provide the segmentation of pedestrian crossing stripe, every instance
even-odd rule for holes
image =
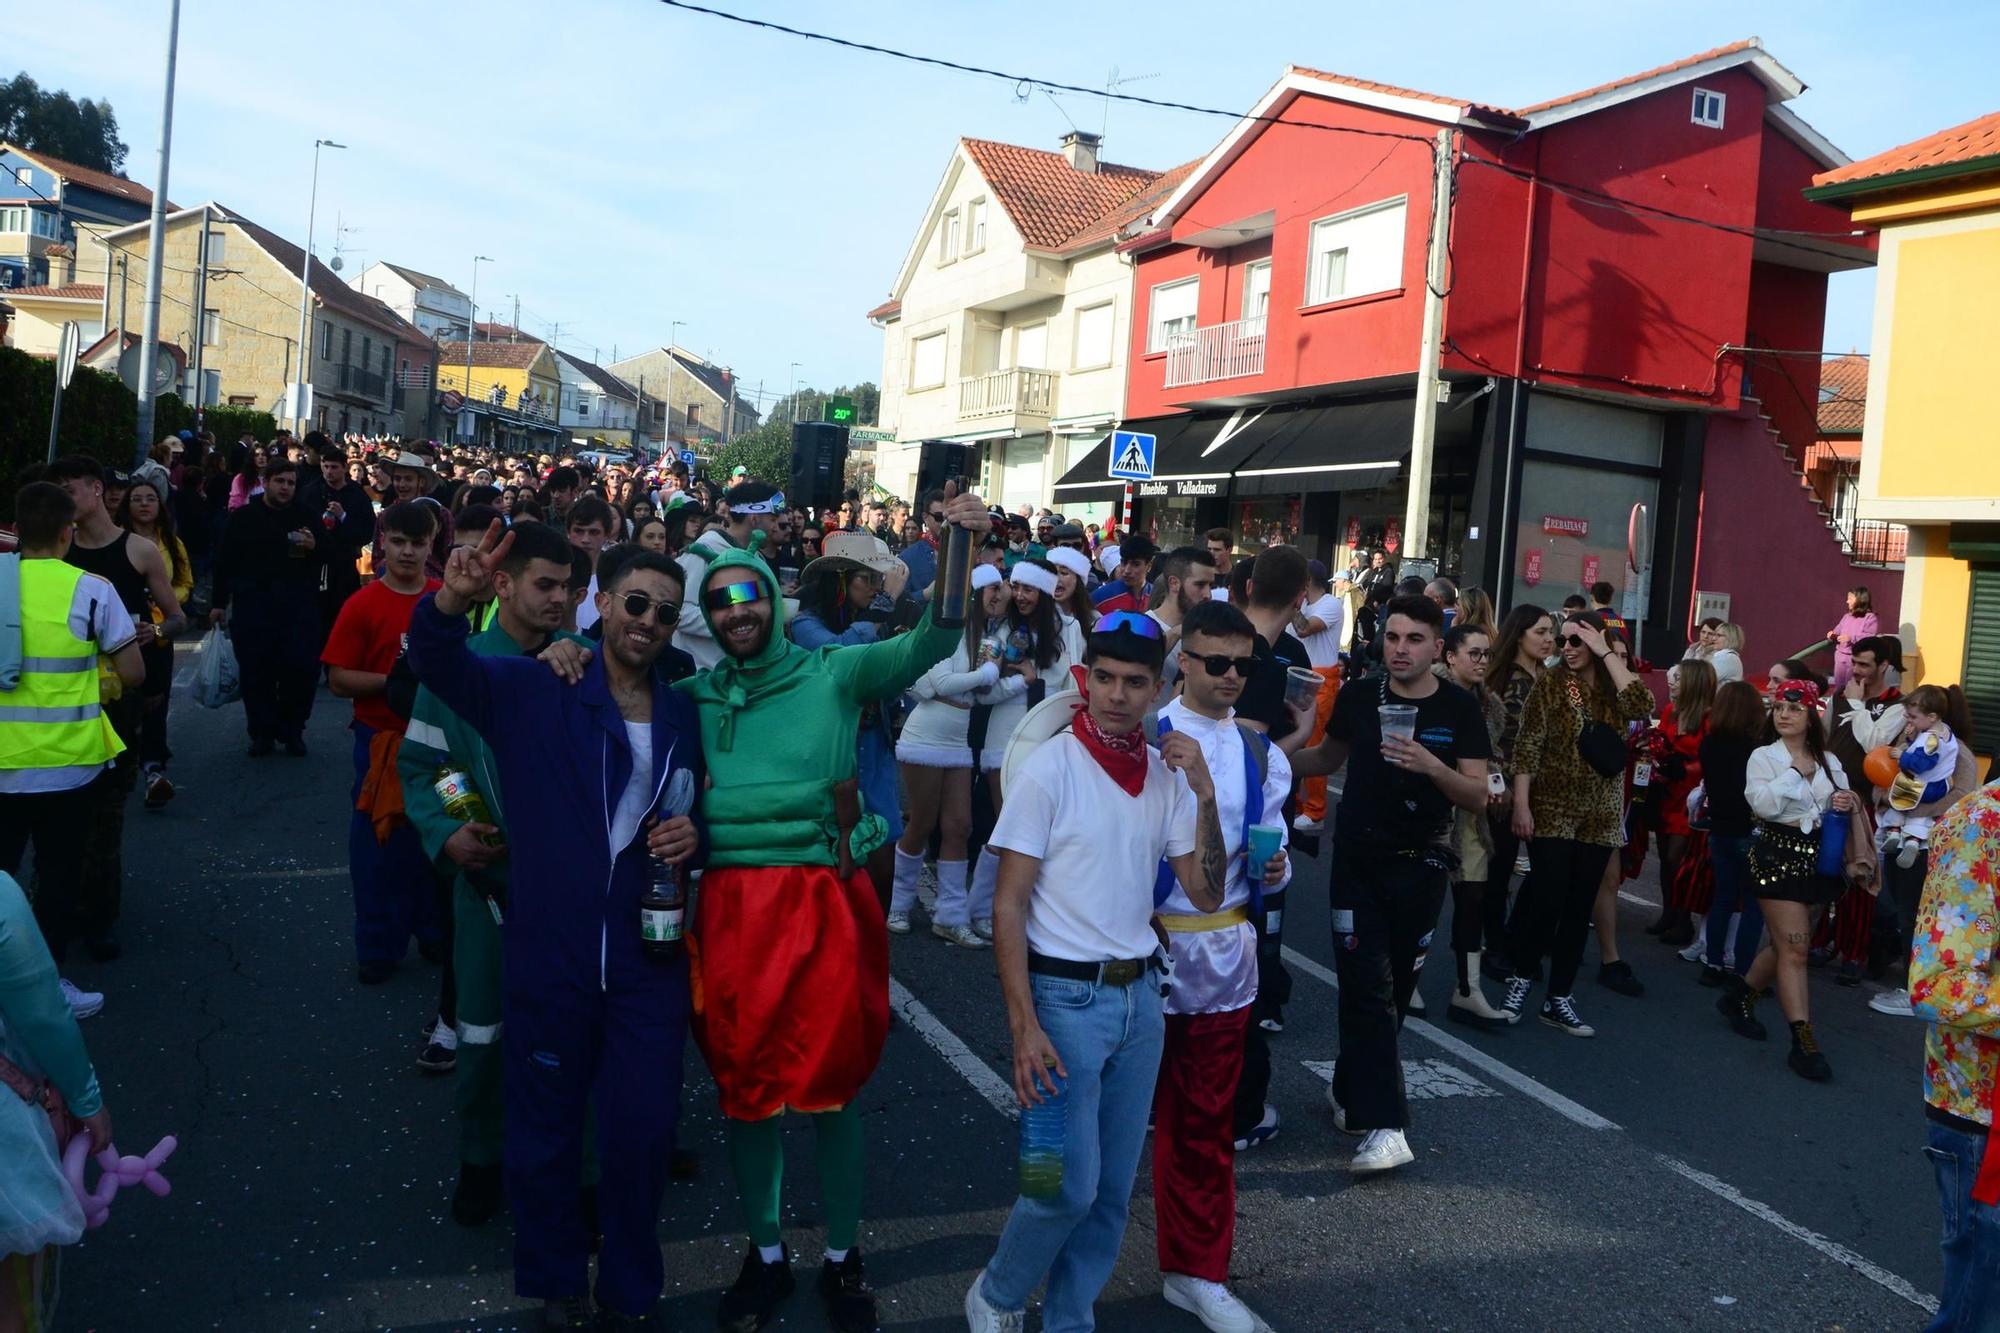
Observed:
[[[1402,1062],[1407,1096],[1413,1100],[1422,1100],[1461,1097],[1496,1098],[1502,1096],[1499,1091],[1455,1066],[1441,1060],[1406,1060]],[[1301,1061],[1306,1068],[1327,1083],[1331,1084],[1337,1061]]]

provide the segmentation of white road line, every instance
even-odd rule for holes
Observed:
[[[1460,1097],[1499,1098],[1502,1093],[1453,1065],[1441,1060],[1402,1060],[1407,1095],[1411,1101]],[[1300,1063],[1308,1070],[1329,1084],[1333,1081],[1337,1061],[1305,1060]]]
[[[891,1008],[995,1109],[1010,1119],[1018,1119],[1019,1109],[1013,1086],[997,1074],[899,981],[891,977],[889,983]]]
[[[1659,903],[1621,888],[1618,892],[1618,896],[1627,902],[1646,907],[1659,907]]]
[[[1662,1165],[1720,1198],[1801,1241],[1830,1259],[1854,1270],[1868,1279],[1930,1314],[1937,1313],[1939,1302],[1904,1279],[1823,1235],[1790,1220],[1762,1202],[1748,1198],[1728,1183],[1672,1157],[1661,1154],[1656,1157]]]
[[[1524,1073],[1420,1019],[1408,1018],[1404,1028],[1422,1037],[1584,1128],[1596,1131],[1620,1129],[1618,1125]],[[1333,971],[1287,945],[1282,951],[1286,961],[1338,991],[1338,983]]]

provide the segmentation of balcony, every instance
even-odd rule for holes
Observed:
[[[1044,370],[1013,368],[960,379],[958,417],[960,421],[1007,424],[1007,420],[1045,422],[1053,413],[1057,373]]]
[[[1200,328],[1191,333],[1173,335],[1167,340],[1164,388],[1170,389],[1259,374],[1264,370],[1266,319],[1257,317]]]

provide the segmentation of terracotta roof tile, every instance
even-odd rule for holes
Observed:
[[[892,298],[875,307],[867,312],[865,318],[871,320],[891,318],[900,314],[901,310],[901,301]]]
[[[1547,101],[1520,108],[1518,113],[1525,116],[1552,109],[1718,58],[1762,47],[1758,38],[1749,38],[1706,51],[1647,70]]]
[[[100,284],[70,283],[58,285],[34,285],[6,289],[6,294],[15,298],[32,297],[100,301],[104,294],[104,287]]]
[[[2000,158],[2000,110],[1974,120],[1814,176],[1814,187],[1858,181],[1991,158]]]
[[[539,342],[478,341],[472,344],[472,362],[476,367],[525,370],[531,367],[546,346]],[[447,367],[454,364],[464,366],[467,358],[467,344],[463,341],[439,343],[440,364]]]
[[[1100,162],[1095,173],[1076,170],[1061,153],[966,137],[960,141],[1029,248],[1056,250],[1067,248],[1073,237],[1101,221],[1107,214],[1156,181],[1161,173],[1145,169]]]
[[[151,206],[152,194],[148,188],[130,179],[84,166],[37,151],[16,147],[21,155],[41,164],[51,172],[77,184],[139,204]],[[169,211],[176,211],[169,202]]]
[[[1144,218],[1162,204],[1202,162],[1198,159],[1173,168],[1159,175],[1154,182],[1126,200],[1109,214],[1071,236],[1061,248],[1065,250],[1073,250],[1102,241],[1114,239],[1129,225]]]
[[[1828,358],[1821,366],[1818,428],[1821,434],[1859,434],[1863,428],[1870,358],[1859,353]]]
[[[1470,105],[1463,100],[1427,92],[1293,64],[1289,71],[1312,78],[1341,84],[1365,91],[1426,101],[1449,106]]]

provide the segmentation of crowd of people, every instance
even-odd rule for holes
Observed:
[[[248,759],[303,758],[321,684],[350,707],[355,982],[382,985],[416,952],[439,967],[439,994],[415,1061],[456,1081],[460,1169],[448,1212],[467,1227],[513,1213],[516,1288],[552,1328],[648,1326],[665,1279],[656,1230],[667,1179],[692,1165],[676,1138],[688,1036],[717,1086],[747,1243],[716,1323],[748,1333],[775,1317],[795,1283],[780,1225],[783,1114],[810,1117],[826,1235],[816,1288],[835,1329],[878,1326],[859,1243],[866,1171],[859,1098],[887,1038],[890,939],[919,925],[948,949],[992,954],[1013,1043],[1011,1081],[1023,1108],[1063,1107],[1059,1182],[1029,1178],[964,1306],[974,1333],[1016,1330],[1043,1284],[1044,1327],[1084,1330],[1114,1265],[1149,1132],[1163,1298],[1220,1333],[1256,1327],[1230,1287],[1235,1159],[1278,1133],[1269,1054],[1291,998],[1281,944],[1294,840],[1327,841],[1340,1052],[1327,1100],[1356,1175],[1391,1173],[1415,1160],[1398,1037],[1449,898],[1452,1020],[1490,1034],[1534,1016],[1565,1036],[1595,1036],[1576,989],[1594,935],[1597,984],[1625,998],[1648,993],[1618,937],[1618,889],[1656,855],[1663,908],[1647,932],[1689,962],[1731,1033],[1766,1041],[1759,1004],[1775,995],[1798,1076],[1833,1077],[1808,1013],[1808,969],[1891,982],[1870,1007],[1930,1021],[1927,1101],[1945,1205],[1994,1207],[2000,1163],[1983,1151],[2000,1057],[1994,963],[2000,793],[1981,787],[1963,692],[1901,683],[1902,642],[1881,632],[1861,587],[1830,634],[1831,678],[1795,658],[1747,673],[1744,629],[1715,619],[1665,673],[1642,660],[1608,583],[1548,609],[1397,572],[1387,552],[1359,549],[1337,574],[1289,545],[1242,550],[1226,528],[1177,548],[1047,511],[1008,513],[946,486],[905,504],[848,494],[806,509],[765,478],[694,478],[680,462],[594,468],[569,459],[328,438],[166,439],[131,473],[68,457],[26,476],[13,504],[20,559],[0,574],[19,626],[0,646],[0,872],[34,854],[33,896],[0,877],[0,1072],[27,1100],[1,1101],[0,1328],[51,1287],[56,1251],[83,1227],[57,1162],[64,1135],[110,1143],[110,1122],[76,1024],[106,1003],[58,975],[70,947],[116,959],[125,809],[168,806],[173,641],[204,616],[234,646]],[[1991,1308],[1975,1239],[1946,1235],[1946,1315]]]

